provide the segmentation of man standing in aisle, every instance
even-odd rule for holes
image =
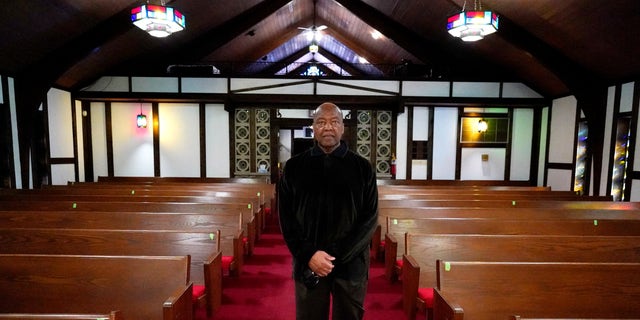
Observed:
[[[367,288],[369,267],[369,244],[377,223],[378,209],[378,195],[375,172],[368,160],[351,151],[341,139],[344,129],[341,109],[333,103],[323,103],[316,109],[313,117],[314,147],[288,160],[278,187],[280,224],[284,239],[293,257],[293,276],[295,281],[296,313],[297,320],[328,320],[331,303],[333,312],[332,319],[362,319],[364,314],[364,300]]]

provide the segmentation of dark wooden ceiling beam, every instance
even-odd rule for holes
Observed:
[[[347,72],[353,76],[363,76],[364,72],[363,71],[358,69],[349,63],[343,60],[339,57],[321,47],[319,49],[319,53]]]
[[[261,71],[260,74],[270,76],[272,76],[286,66],[294,62],[304,56],[308,52],[308,48],[304,48],[297,51],[285,58],[278,61],[273,62],[273,64],[267,68]]]
[[[511,71],[475,54],[471,53],[470,49],[458,46],[454,47],[445,43],[436,42],[425,38],[398,22],[385,15],[363,1],[357,0],[333,0],[343,6],[366,23],[386,36],[427,65],[447,70],[452,76],[465,77],[473,76],[477,74],[498,74],[511,75]],[[469,64],[466,57],[474,57],[476,63]]]
[[[19,153],[21,168],[20,174],[23,182],[23,188],[28,188],[31,175],[34,187],[39,187],[43,178],[46,174],[41,167],[36,167],[30,172],[31,159],[47,159],[47,154],[40,154],[41,150],[36,146],[37,141],[46,141],[43,130],[36,130],[36,126],[43,125],[41,118],[37,111],[40,106],[45,104],[47,92],[53,87],[57,79],[76,63],[110,40],[131,29],[130,16],[130,10],[133,4],[120,11],[109,18],[99,23],[92,29],[71,40],[65,45],[47,54],[40,60],[19,71],[15,77],[15,93],[16,113],[18,133]]]
[[[140,71],[140,66],[145,66],[146,72],[152,73],[162,71],[170,64],[191,63],[199,61],[219,48],[236,38],[243,35],[246,31],[260,22],[291,1],[289,0],[273,0],[269,1],[263,1],[251,8],[245,11],[219,26],[208,31],[186,44],[176,44],[166,48],[164,53],[160,53],[156,52],[151,59],[146,52],[131,60],[121,65],[118,69],[123,70],[131,70],[131,67]]]

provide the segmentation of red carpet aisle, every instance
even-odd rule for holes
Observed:
[[[270,226],[257,243],[254,255],[246,259],[243,274],[237,278],[225,278],[222,306],[212,319],[217,320],[268,320],[295,319],[294,286],[291,277],[291,258],[277,226]],[[372,262],[371,269],[369,287],[365,303],[365,320],[373,320],[404,319],[401,300],[401,283],[389,284],[384,278],[384,270],[382,262]],[[207,320],[204,311],[200,310],[196,314],[196,320]]]

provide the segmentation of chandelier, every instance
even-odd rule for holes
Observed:
[[[161,5],[155,5],[147,4],[136,7],[131,10],[131,19],[134,25],[147,32],[152,36],[157,37],[166,37],[176,32],[182,31],[185,27],[185,17],[177,10],[171,7],[164,6],[164,1]]]
[[[459,13],[449,17],[447,21],[447,30],[452,36],[461,38],[464,41],[471,42],[481,40],[485,36],[497,31],[498,27],[498,15],[491,11],[482,10],[481,4],[479,4],[479,0],[475,0],[474,11],[465,11],[466,1],[463,5],[462,11]]]

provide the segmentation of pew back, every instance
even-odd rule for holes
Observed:
[[[0,320],[124,320],[121,311],[114,311],[107,314],[60,314],[52,313],[48,314],[42,313],[37,314],[31,313],[0,313]]]
[[[514,314],[530,317],[571,318],[618,318],[622,319],[635,318],[640,314],[640,263],[611,263],[503,262],[451,261],[443,260],[437,264],[438,286],[435,292],[434,320],[457,319],[507,319]]]
[[[7,313],[94,313],[98,310],[121,310],[125,319],[192,319],[191,283],[188,282],[189,264],[187,256],[173,257],[55,255],[0,254],[0,297],[0,310]]]

